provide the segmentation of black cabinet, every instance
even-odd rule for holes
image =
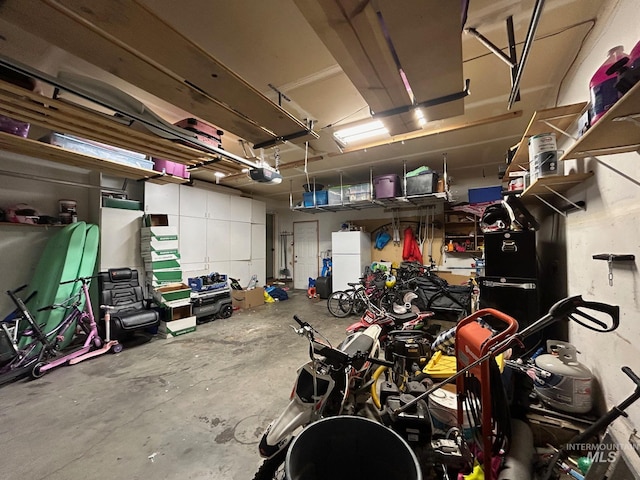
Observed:
[[[489,277],[528,278],[537,279],[537,263],[536,254],[535,231],[505,231],[485,233],[484,238],[485,268],[485,275]]]
[[[537,280],[529,278],[490,277],[479,277],[479,308],[493,308],[509,315],[518,321],[520,331],[527,327],[540,318],[540,309],[539,286]],[[524,343],[527,350],[533,348],[539,343],[541,336],[539,333],[526,339]]]

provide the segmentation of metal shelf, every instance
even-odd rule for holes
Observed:
[[[640,83],[638,83],[620,99],[581,137],[567,150],[560,160],[564,160],[636,151],[640,148]]]
[[[397,197],[385,199],[376,199],[345,203],[337,205],[330,205],[302,206],[292,207],[290,210],[313,214],[318,213],[368,209],[375,208],[395,208],[418,207],[443,203],[447,198],[447,194],[443,192],[437,193],[404,197]]]

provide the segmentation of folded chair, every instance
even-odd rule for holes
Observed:
[[[157,309],[152,308],[152,301],[144,298],[143,288],[139,284],[137,271],[129,268],[112,268],[105,272],[100,272],[98,276],[100,295],[100,304],[115,307],[111,312],[111,337],[120,341],[125,341],[132,338],[138,332],[151,332],[153,328],[158,326],[160,321],[160,315]],[[101,312],[101,318],[104,319],[104,312]]]

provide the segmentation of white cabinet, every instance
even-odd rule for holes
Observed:
[[[183,279],[206,274],[216,271],[240,279],[242,284],[247,284],[253,274],[257,275],[260,282],[264,283],[266,279],[266,203],[248,198],[184,185],[148,185],[149,189],[145,194],[145,210],[149,213],[169,213],[170,224],[179,225],[179,238]]]
[[[207,218],[225,220],[233,220],[234,218],[231,211],[231,196],[228,194],[217,192],[208,192],[207,199]]]
[[[207,218],[207,200],[209,192],[206,190],[183,185],[179,185],[179,215],[182,217],[186,216],[200,218]]]
[[[189,263],[205,263],[207,260],[207,227],[206,222],[198,218],[181,216],[179,222],[179,244],[182,264]]]
[[[166,214],[177,217],[180,213],[180,192],[179,185],[173,184],[169,184],[163,185],[146,182],[144,188],[144,207],[145,213],[154,214]]]
[[[262,259],[266,259],[266,224],[251,224],[251,260]]]
[[[230,233],[230,222],[225,220],[207,220],[207,226],[206,237],[207,249],[206,247],[208,262],[225,262],[231,259],[230,251],[235,242],[235,240]]]
[[[229,219],[234,221],[251,223],[252,213],[252,199],[243,197],[230,197],[229,211],[230,215]]]
[[[131,210],[103,207],[100,212],[100,231],[101,239],[99,270],[106,270],[110,268],[129,267],[143,269],[143,263],[140,251],[140,233],[142,212],[137,210]]]
[[[229,237],[232,239],[229,253],[230,255],[230,260],[251,260],[251,224],[246,222],[229,222]]]
[[[260,201],[256,200],[252,200],[251,207],[251,224],[266,224],[266,206],[265,202]]]

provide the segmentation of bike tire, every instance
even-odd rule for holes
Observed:
[[[284,479],[284,464],[287,452],[288,449],[284,448],[274,456],[265,460],[260,467],[253,478],[253,480],[280,480]]]
[[[354,304],[353,291],[350,291],[337,291],[332,293],[327,300],[327,306],[330,313],[337,318],[344,318],[352,313]]]

